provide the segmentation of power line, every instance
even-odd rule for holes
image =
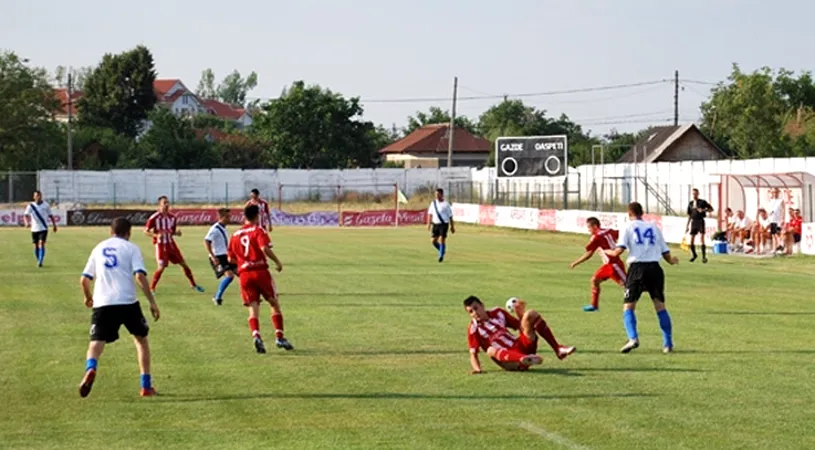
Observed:
[[[687,83],[705,85],[717,86],[720,83],[716,82],[702,81],[698,80],[686,79],[680,79],[679,81],[682,83]]]
[[[483,95],[458,97],[458,101],[486,100],[487,99],[503,99],[504,96],[516,98],[524,98],[586,93],[616,90],[667,83],[672,80],[663,79],[657,80],[634,83],[600,86],[581,88],[527,93],[492,95]],[[423,98],[402,98],[380,99],[361,99],[360,103],[418,103],[445,102],[453,100],[449,97],[425,97]]]

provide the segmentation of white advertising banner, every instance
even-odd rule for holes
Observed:
[[[523,208],[495,206],[495,226],[513,228],[537,230],[538,226],[539,210],[535,208]]]
[[[815,223],[805,223],[802,227],[802,235],[801,239],[800,246],[801,253],[809,255],[815,255]]]
[[[12,209],[0,210],[0,227],[5,227],[22,226],[24,223],[24,209],[20,208],[21,209]],[[67,216],[65,210],[52,209],[52,213],[58,226],[65,226]],[[49,227],[51,224],[49,220]]]
[[[477,224],[479,222],[479,212],[480,206],[476,204],[454,203],[452,206],[454,222]]]

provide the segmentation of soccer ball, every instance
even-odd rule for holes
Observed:
[[[516,297],[510,297],[506,302],[506,308],[509,312],[514,314],[516,305],[520,302],[520,299]]]

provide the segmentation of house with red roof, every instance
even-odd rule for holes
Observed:
[[[403,163],[406,168],[417,167],[446,167],[447,165],[450,130],[449,124],[430,124],[417,129],[403,138],[379,150],[379,154],[387,161]],[[469,166],[473,167],[484,166],[488,160],[492,145],[487,139],[477,136],[462,128],[456,127],[453,132],[453,143],[452,166]]]

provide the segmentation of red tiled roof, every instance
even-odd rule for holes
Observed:
[[[156,79],[153,85],[156,96],[159,101],[163,101],[168,92],[178,83],[182,82],[178,79]]]
[[[201,102],[202,106],[211,114],[225,119],[238,120],[244,114],[245,110],[242,108],[237,108],[225,103],[212,99],[202,99]]]
[[[422,127],[414,131],[404,138],[389,145],[379,151],[380,154],[417,153],[446,153],[448,149],[448,134],[449,124],[434,124]],[[482,153],[489,153],[491,149],[490,141],[477,136],[462,128],[456,127],[454,131],[453,152]]]
[[[60,107],[56,112],[56,114],[67,115],[69,107],[68,94],[67,89],[63,88],[54,89],[55,96],[60,103]],[[73,91],[72,94],[72,101],[71,101],[73,108],[73,114],[76,114],[77,110],[76,104],[79,99],[83,96],[83,92],[79,91]]]

